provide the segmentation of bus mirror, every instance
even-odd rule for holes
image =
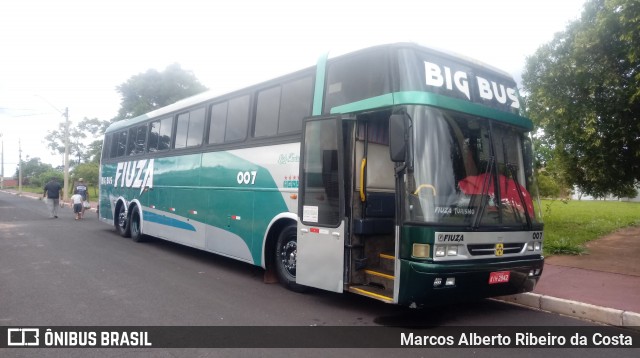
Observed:
[[[402,162],[406,161],[407,147],[407,139],[406,141],[408,119],[406,114],[392,114],[389,120],[389,141],[390,159],[394,162]]]

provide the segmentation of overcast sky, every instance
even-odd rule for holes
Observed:
[[[221,92],[232,90],[315,64],[318,57],[327,52],[341,52],[377,44],[396,42],[415,42],[469,56],[504,70],[519,78],[525,64],[525,59],[580,15],[585,0],[457,0],[435,1],[427,0],[361,1],[357,0],[291,1],[232,0],[228,1],[182,0],[178,1],[146,0],[74,1],[18,0],[0,3],[0,131],[3,135],[5,176],[13,176],[18,160],[18,138],[22,144],[22,158],[37,157],[55,166],[62,164],[62,156],[50,154],[43,139],[49,130],[54,130],[63,119],[61,114],[68,106],[71,121],[76,123],[86,117],[108,120],[116,116],[121,100],[115,88],[133,76],[153,68],[160,71],[176,61],[186,70],[192,71],[201,83],[213,90]]]

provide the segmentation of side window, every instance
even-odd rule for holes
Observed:
[[[204,131],[205,117],[205,107],[201,107],[190,112],[189,128],[187,140],[187,147],[200,146],[202,143]]]
[[[209,131],[209,144],[217,144],[242,140],[245,139],[248,123],[250,96],[246,95],[231,100],[211,105],[211,121]]]
[[[249,94],[241,97],[230,100],[227,117],[227,122],[225,134],[225,142],[229,142],[242,140],[246,138],[247,127],[248,123],[250,98]]]
[[[110,158],[115,158],[120,157],[125,155],[127,146],[127,130],[122,130],[124,131],[117,132],[112,135],[111,145]]]
[[[186,147],[188,131],[189,123],[189,112],[178,115],[177,119],[176,134],[175,133],[174,147],[177,149]]]
[[[228,102],[222,102],[222,103],[211,105],[211,120],[209,132],[209,144],[217,144],[224,143],[224,136],[226,128],[227,114]]]
[[[110,134],[108,135],[106,135],[104,140],[103,145],[101,159],[104,160],[109,158],[111,147],[111,143],[112,135]]]
[[[134,155],[144,153],[146,142],[146,125],[143,125],[135,127],[129,129],[129,140],[126,155]]]
[[[310,116],[311,112],[313,91],[313,83],[311,76],[283,84],[280,111],[280,116],[278,130],[278,134],[297,132],[301,131],[303,118]]]
[[[175,140],[175,148],[181,148],[197,146],[201,145],[203,136],[205,113],[205,108],[201,107],[178,115]]]
[[[271,135],[299,132],[302,127],[302,119],[311,115],[312,93],[312,78],[311,76],[285,83],[281,86],[271,88],[258,93],[256,113],[256,120],[254,132],[254,137],[273,136]]]
[[[281,87],[279,86],[264,90],[259,92],[257,98],[256,117],[255,122],[254,137],[260,137],[274,135],[278,132],[278,121],[280,113],[280,107]]]
[[[329,113],[333,107],[358,101],[369,98],[375,97],[390,92],[389,69],[387,56],[385,52],[368,52],[341,59],[329,65],[327,77],[327,85],[325,91],[324,113]]]
[[[149,126],[148,151],[153,152],[165,150],[170,149],[171,143],[172,120],[171,116],[163,119],[151,122]]]

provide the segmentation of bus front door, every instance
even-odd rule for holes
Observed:
[[[298,222],[296,283],[335,292],[342,292],[344,279],[345,231],[343,144],[341,125],[341,117],[313,117],[306,120],[304,125],[301,155]]]

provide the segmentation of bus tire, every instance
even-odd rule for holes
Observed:
[[[131,233],[130,230],[129,219],[125,210],[125,206],[122,202],[121,204],[117,206],[116,213],[116,218],[115,223],[116,229],[121,236],[127,238],[125,237],[130,237]]]
[[[144,238],[141,232],[141,223],[139,210],[137,208],[133,208],[130,217],[129,224],[131,239],[136,242],[143,242]]]
[[[289,225],[281,231],[275,246],[275,267],[279,282],[288,289],[297,292],[302,292],[306,291],[307,287],[300,285],[296,283],[296,266],[297,244],[297,229],[296,225]]]

